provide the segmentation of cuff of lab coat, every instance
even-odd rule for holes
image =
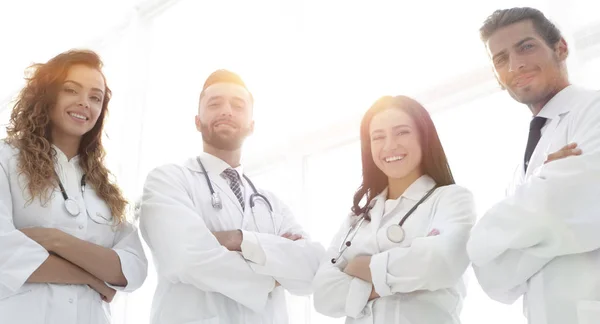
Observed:
[[[115,286],[105,282],[107,286],[118,291],[127,292],[132,292],[140,287],[143,283],[145,278],[145,274],[141,274],[136,271],[139,267],[137,265],[137,257],[131,255],[126,250],[116,249],[114,251],[116,252],[120,260],[122,272],[127,281],[127,286]]]
[[[241,246],[241,251],[242,255],[246,260],[250,261],[259,265],[265,265],[266,261],[266,255],[260,244],[258,239],[256,235],[252,232],[242,230],[242,234],[243,236]]]
[[[388,271],[387,267],[388,263],[388,252],[382,252],[371,257],[370,267],[373,285],[377,294],[381,297],[389,296],[393,294],[390,287],[387,283],[387,275]]]
[[[40,244],[28,238],[24,240],[18,240],[19,245],[14,254],[0,266],[0,274],[2,278],[0,280],[0,286],[4,286],[13,292],[17,291],[24,284],[34,271],[38,269],[46,260],[49,256],[49,254]],[[25,235],[19,232],[17,235]]]
[[[373,287],[370,283],[358,278],[353,278],[350,284],[350,288],[346,297],[345,312],[347,316],[354,318],[359,318],[364,316],[364,309],[368,302],[369,297],[371,293]]]

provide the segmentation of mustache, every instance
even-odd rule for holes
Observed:
[[[212,128],[218,124],[219,124],[223,123],[231,125],[237,128],[239,128],[239,125],[231,119],[229,118],[222,118],[217,120],[216,120],[211,123]]]

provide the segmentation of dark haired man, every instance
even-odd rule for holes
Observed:
[[[600,323],[600,93],[580,88],[570,84],[566,65],[569,49],[559,30],[538,10],[531,8],[513,8],[494,12],[485,22],[480,31],[499,83],[515,100],[527,106],[533,114],[520,175],[512,192],[503,200],[490,209],[473,229],[468,249],[479,283],[489,296],[504,303],[511,303],[523,295],[526,318],[530,324]]]

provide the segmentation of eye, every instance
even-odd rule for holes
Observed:
[[[91,99],[98,103],[102,102],[102,99],[98,96],[92,96]]]
[[[402,130],[398,131],[396,135],[401,136],[405,135],[410,134],[410,131],[406,130]]]
[[[494,64],[495,66],[499,66],[503,65],[506,61],[506,57],[504,56],[500,56],[502,57],[499,57],[494,60]]]
[[[381,135],[375,135],[377,136],[373,136],[371,139],[371,141],[378,141],[384,139],[385,137]]]
[[[525,44],[521,46],[521,50],[523,51],[527,51],[530,50],[534,48],[534,45],[532,44]]]
[[[71,94],[77,94],[77,91],[71,88],[64,88],[64,92]]]

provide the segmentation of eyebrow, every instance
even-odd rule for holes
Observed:
[[[411,126],[404,124],[400,124],[402,125],[397,125],[393,127],[392,126],[392,130],[396,130],[406,128],[412,128]],[[377,129],[373,131],[370,133],[373,134],[380,132],[383,132],[383,130],[381,129]]]
[[[532,37],[527,37],[523,39],[522,39],[512,46],[513,48],[517,48],[521,46],[526,42],[534,40],[534,38]],[[494,55],[493,54],[492,60],[494,60],[499,56],[504,55],[506,54],[506,50],[503,50],[498,53]]]
[[[212,102],[216,100],[222,100],[226,99],[222,96],[220,95],[216,95],[218,96],[209,97],[207,101],[207,104]],[[232,96],[231,99],[245,103],[246,103],[246,100],[238,96]]]
[[[76,85],[81,88],[83,88],[83,85],[81,83],[71,80],[67,80],[63,83],[67,84],[65,83],[72,83]],[[103,94],[104,94],[104,91],[100,90],[102,89],[96,88],[92,88],[93,91],[97,91]]]

